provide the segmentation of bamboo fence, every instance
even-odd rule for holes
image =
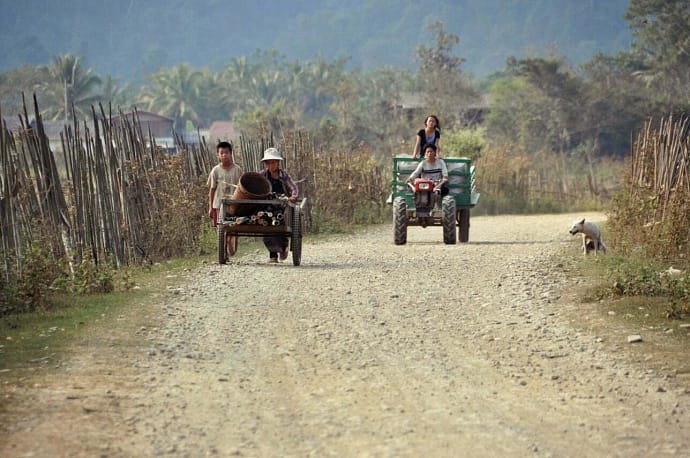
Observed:
[[[66,124],[60,136],[63,152],[53,153],[45,133],[35,95],[33,105],[35,123],[30,124],[25,102],[18,132],[11,132],[4,123],[0,128],[0,233],[2,256],[3,284],[8,284],[22,275],[26,249],[37,243],[44,244],[53,259],[66,261],[73,275],[75,264],[84,261],[121,267],[194,252],[204,223],[208,225],[206,177],[217,162],[214,145],[209,147],[200,135],[198,144],[186,144],[175,134],[176,152],[170,152],[158,146],[150,132],[143,130],[137,116],[120,116],[121,123],[113,124],[110,111],[92,109],[92,120]],[[355,222],[363,204],[380,211],[388,189],[384,167],[374,164],[368,152],[325,152],[317,149],[313,140],[306,134],[297,132],[286,136],[276,143],[272,137],[256,139],[240,138],[236,156],[246,172],[260,170],[263,151],[270,146],[277,146],[285,158],[285,167],[298,183],[301,196],[308,199],[310,209],[317,208],[323,218],[334,218],[343,223]],[[310,210],[307,216],[308,230],[312,215]]]
[[[60,135],[62,153],[55,154],[50,150],[35,96],[33,102],[35,125],[30,125],[25,103],[24,113],[19,115],[21,127],[19,132],[10,132],[5,123],[0,130],[0,178],[2,187],[0,233],[2,243],[4,279],[9,282],[11,273],[21,275],[24,250],[34,243],[44,243],[54,258],[67,260],[71,267],[75,261],[90,259],[96,264],[108,261],[117,267],[138,263],[149,257],[152,251],[151,242],[156,236],[143,229],[155,229],[167,203],[157,172],[168,169],[173,162],[176,166],[174,180],[167,186],[178,186],[172,194],[189,193],[217,162],[203,141],[196,145],[177,144],[178,154],[172,154],[157,146],[150,132],[143,132],[137,116],[131,122],[125,117],[115,126],[101,106],[98,114],[93,110],[91,122],[75,122],[65,126]]]
[[[652,222],[663,222],[672,208],[686,205],[686,200],[690,195],[690,178],[688,174],[690,165],[690,117],[687,115],[677,116],[669,116],[655,123],[652,119],[646,122],[633,145],[630,174],[630,186],[629,193],[635,200],[656,199],[654,214],[650,216]]]

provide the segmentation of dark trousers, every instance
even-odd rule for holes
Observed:
[[[263,239],[264,244],[268,250],[270,258],[278,258],[278,253],[286,250],[288,246],[288,238],[285,236],[264,236]]]

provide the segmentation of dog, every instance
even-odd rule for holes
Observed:
[[[575,222],[569,232],[571,235],[582,234],[582,246],[583,254],[586,256],[589,252],[594,251],[595,256],[597,256],[600,249],[603,253],[607,253],[607,248],[601,237],[601,231],[599,227],[595,222],[587,221],[584,218]]]

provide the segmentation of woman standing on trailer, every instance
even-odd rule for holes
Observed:
[[[425,128],[418,131],[417,133],[415,146],[413,152],[413,159],[424,158],[424,152],[421,148],[428,144],[431,144],[435,146],[439,157],[441,156],[440,149],[440,123],[438,117],[435,115],[429,115],[425,120]]]

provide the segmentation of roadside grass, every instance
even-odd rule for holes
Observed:
[[[93,324],[108,317],[119,308],[144,295],[140,291],[129,293],[117,293],[82,296],[67,296],[63,295],[51,297],[51,308],[39,311],[5,316],[0,319],[0,370],[7,371],[30,367],[42,361],[48,361],[55,352],[61,351],[67,344]]]
[[[179,281],[178,274],[190,269],[199,264],[199,257],[167,261],[144,268],[128,269],[129,290],[85,295],[57,293],[51,295],[48,306],[34,312],[6,315],[0,318],[0,376],[21,376],[43,365],[48,365],[61,359],[61,355],[73,344],[80,341],[87,342],[94,339],[113,339],[116,332],[111,326],[114,321],[125,330],[144,325],[149,319],[148,308]],[[134,333],[126,332],[117,331],[118,340],[124,336],[134,340]],[[128,344],[120,340],[118,344]]]
[[[662,272],[669,268],[658,264],[652,264],[649,260],[618,256],[609,254],[596,257],[561,258],[563,264],[572,276],[576,277],[577,285],[568,293],[580,304],[570,317],[573,323],[588,328],[614,346],[616,351],[627,349],[651,370],[662,370],[686,377],[690,375],[690,362],[687,357],[690,347],[690,299],[683,289],[689,269],[682,269],[683,274],[672,277]],[[640,335],[642,340],[639,344],[627,342],[628,335]]]

